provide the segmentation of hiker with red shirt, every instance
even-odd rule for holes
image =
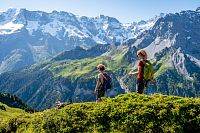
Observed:
[[[147,52],[146,54],[145,50],[141,49],[143,50],[139,50],[137,53],[138,59],[139,57],[138,64],[138,70],[135,72],[130,71],[129,74],[130,75],[137,75],[137,85],[136,92],[140,94],[142,94],[144,90],[145,86],[144,73],[144,65],[145,67],[144,61],[148,60],[147,59]]]

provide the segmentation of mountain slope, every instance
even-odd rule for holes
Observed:
[[[123,49],[120,50],[115,50],[116,52],[111,53],[115,59],[108,56],[100,56],[93,58],[86,58],[78,60],[70,60],[65,58],[65,54],[62,53],[54,58],[43,63],[33,65],[32,67],[21,70],[14,72],[7,72],[0,75],[0,85],[1,91],[5,91],[18,96],[24,100],[25,102],[38,109],[43,109],[47,108],[52,107],[57,100],[65,101],[69,98],[79,102],[82,101],[95,100],[95,95],[93,95],[94,90],[96,83],[96,77],[98,72],[96,67],[100,62],[108,66],[108,73],[112,76],[114,83],[114,88],[110,91],[108,93],[109,96],[113,96],[125,92],[121,88],[118,81],[118,77],[116,73],[119,73],[121,64],[122,56],[120,51],[123,51]],[[91,48],[91,51],[95,52],[96,48]],[[80,52],[76,50],[77,54],[76,55]],[[124,49],[128,49],[125,46]],[[60,58],[65,60],[59,60]]]
[[[198,132],[200,129],[199,121],[200,101],[198,98],[184,98],[172,96],[158,95],[149,96],[132,93],[128,93],[130,94],[121,95],[115,98],[111,99],[110,98],[104,99],[104,101],[100,103],[80,103],[69,105],[62,109],[58,109],[54,108],[38,113],[22,115],[18,118],[14,117],[11,119],[4,122],[1,127],[0,131],[9,132],[42,132]]]
[[[83,49],[83,48],[78,46],[74,49],[69,51],[64,51],[60,54],[59,54],[55,57],[52,58],[52,60],[56,60],[56,61],[69,59],[72,60],[77,59],[90,58],[94,58],[103,54],[104,53],[108,52],[111,48],[111,45],[107,45],[97,44],[96,46],[86,50],[87,49]]]
[[[7,93],[0,93],[0,102],[7,105],[8,106],[16,108],[19,108],[25,110],[27,112],[34,112],[35,110],[30,107],[22,101],[22,100],[15,96],[13,96]]]

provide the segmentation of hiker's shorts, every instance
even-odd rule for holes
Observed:
[[[105,94],[106,90],[104,88],[100,87],[97,92],[97,96],[96,99],[103,97],[105,97]]]
[[[137,86],[136,91],[137,93],[142,94],[144,90],[145,86],[145,81],[143,80],[137,80]]]

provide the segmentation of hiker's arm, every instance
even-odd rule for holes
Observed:
[[[102,74],[100,74],[98,75],[98,79],[95,89],[96,92],[98,90],[101,84],[102,82],[103,84],[103,78]]]
[[[138,66],[138,71],[134,71],[132,70],[127,74],[132,75],[137,75],[138,73],[142,73],[141,72],[142,67],[140,66]]]
[[[130,72],[127,74],[132,75],[137,75],[138,73],[138,68],[134,66]]]
[[[131,70],[128,74],[131,75],[137,75],[138,73],[138,71]]]
[[[96,85],[95,90],[96,92],[98,90],[101,83],[99,77]]]

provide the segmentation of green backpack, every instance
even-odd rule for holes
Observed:
[[[144,62],[143,60],[144,66],[144,79],[147,81],[149,81],[153,79],[154,77],[154,68],[150,61],[146,60]]]

